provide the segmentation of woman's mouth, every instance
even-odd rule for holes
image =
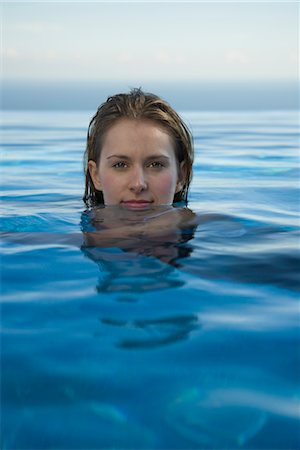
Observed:
[[[121,205],[128,209],[133,209],[137,210],[148,209],[153,202],[152,201],[142,200],[129,200],[127,201],[123,201],[122,200]]]

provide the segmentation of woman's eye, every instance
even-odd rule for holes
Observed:
[[[114,166],[111,167],[118,168],[126,168],[127,166],[128,165],[124,162],[120,161],[121,162],[118,162],[112,165]]]
[[[151,162],[149,165],[150,168],[163,168],[164,166],[161,162],[157,161],[153,161],[155,162]]]

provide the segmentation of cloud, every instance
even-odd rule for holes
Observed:
[[[289,61],[294,64],[299,64],[299,56],[298,52],[294,51],[290,51],[289,56]]]
[[[35,22],[15,22],[17,23],[7,25],[5,31],[15,33],[35,34],[43,35],[48,32],[52,33],[55,32],[63,31],[63,27],[59,24],[52,21],[51,22],[41,21]]]
[[[16,48],[10,47],[7,48],[2,50],[2,55],[7,58],[12,59],[18,58],[19,54],[19,53]]]
[[[117,62],[122,63],[131,63],[134,59],[133,55],[131,53],[127,52],[121,52],[117,57]]]
[[[172,60],[171,56],[167,51],[161,50],[155,56],[156,61],[162,64],[169,64],[171,61]]]
[[[249,58],[245,52],[237,49],[228,50],[225,56],[226,61],[230,63],[237,63],[243,65],[248,65],[250,61],[249,62]]]
[[[159,52],[154,55],[154,62],[159,63],[166,66],[180,65],[184,64],[185,60],[185,58],[180,54],[174,54],[164,50],[160,50]]]

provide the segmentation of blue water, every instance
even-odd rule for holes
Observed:
[[[82,164],[87,126],[93,112],[18,112],[3,114],[2,203],[1,398],[1,449],[238,449],[300,449],[299,218],[298,114],[294,111],[252,112],[182,112],[194,134],[196,155],[193,180],[188,208],[156,209],[145,215],[133,212],[122,215],[117,208],[87,210],[81,200],[84,182]]]

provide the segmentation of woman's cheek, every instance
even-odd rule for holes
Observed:
[[[111,173],[108,169],[108,171],[104,171],[100,172],[100,178],[103,190],[112,190],[116,185],[117,187],[118,178],[115,173]]]
[[[174,195],[174,190],[175,192],[177,178],[172,173],[168,173],[163,175],[154,181],[154,186],[156,186],[156,191],[161,193],[161,195]]]
[[[101,171],[100,174],[101,186],[104,198],[104,203],[107,204],[113,204],[117,202],[116,194],[118,190],[118,180],[115,174],[111,174],[107,172],[101,174]]]

